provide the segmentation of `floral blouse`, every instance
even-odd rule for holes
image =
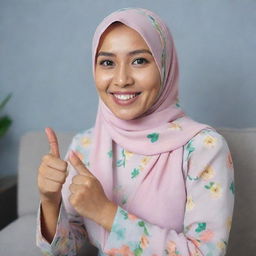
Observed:
[[[50,245],[41,234],[41,214],[39,208],[37,227],[37,244],[42,251],[44,255],[59,256],[75,256],[86,239],[99,249],[99,255],[113,255],[138,256],[143,255],[158,256],[162,255],[179,256],[216,256],[225,255],[231,225],[234,201],[234,175],[231,155],[225,139],[213,129],[207,128],[200,132],[184,145],[183,156],[184,187],[187,197],[186,201],[183,225],[180,230],[163,228],[147,221],[140,216],[136,216],[126,210],[126,203],[128,196],[124,191],[127,183],[132,182],[149,162],[149,156],[141,156],[136,168],[130,173],[130,181],[122,180],[122,172],[118,170],[131,158],[133,153],[119,147],[116,150],[120,157],[116,159],[116,168],[114,192],[118,205],[118,209],[115,216],[111,231],[106,233],[105,241],[102,245],[100,234],[94,231],[99,229],[99,225],[78,215],[70,206],[64,197],[61,206],[55,236]],[[90,149],[92,130],[88,130],[75,136],[70,148],[76,151],[85,164],[89,167],[88,157]],[[108,151],[109,158],[113,157],[113,151]]]

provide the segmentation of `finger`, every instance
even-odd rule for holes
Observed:
[[[44,156],[43,155],[42,162],[45,166],[48,166],[63,172],[66,172],[67,170],[68,163],[65,161],[61,159],[59,159],[55,157],[50,154],[48,154]]]
[[[64,184],[66,179],[66,174],[61,171],[59,171],[55,169],[48,167],[46,167],[43,174],[46,179],[53,181],[57,183]]]
[[[56,157],[60,158],[59,148],[58,143],[57,137],[54,131],[50,128],[46,128],[45,131],[45,132],[47,136],[50,147],[50,153],[54,155]]]
[[[75,193],[78,191],[80,191],[81,187],[81,185],[75,184],[72,183],[69,187],[70,192],[74,194]]]
[[[84,175],[94,177],[92,173],[88,170],[84,164],[75,153],[75,152],[71,150],[70,154],[69,155],[69,161],[73,167],[77,170],[80,175]]]

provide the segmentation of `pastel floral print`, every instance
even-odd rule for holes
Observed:
[[[179,256],[179,255],[181,256],[179,252],[178,252],[176,248],[176,244],[172,241],[168,241],[167,244],[167,248],[165,252],[166,252],[166,255],[173,256]]]
[[[91,141],[88,137],[84,137],[83,139],[82,137],[82,144],[84,147],[88,147],[91,143]]]
[[[144,170],[144,169],[150,160],[150,157],[146,156],[147,157],[143,157],[140,162],[140,165],[136,168],[133,169],[131,173],[131,177],[132,179],[137,177],[140,173],[140,172]]]
[[[45,255],[56,255],[75,256],[79,247],[88,239],[87,232],[90,233],[90,241],[99,248],[100,255],[124,256],[129,255],[144,256],[158,256],[162,255],[181,256],[225,256],[228,240],[228,234],[231,228],[233,203],[235,191],[232,166],[227,164],[229,150],[222,137],[212,130],[203,130],[192,139],[184,146],[183,159],[186,176],[184,179],[187,196],[184,208],[184,223],[180,229],[161,227],[156,224],[134,214],[126,209],[129,201],[128,192],[129,186],[133,187],[134,181],[149,163],[151,156],[143,156],[135,162],[133,153],[117,147],[119,159],[114,161],[112,150],[106,151],[106,159],[113,160],[118,174],[124,179],[122,185],[118,183],[114,184],[113,193],[119,204],[110,233],[106,236],[105,246],[97,234],[93,232],[99,227],[91,224],[88,227],[84,225],[85,221],[82,217],[71,214],[69,206],[66,207],[62,204],[55,236],[51,244],[43,238],[40,229],[40,210],[38,215],[37,234],[37,243]],[[82,148],[80,139],[76,139],[72,149],[79,152],[83,157],[85,162],[88,161],[88,150],[90,146]],[[131,164],[135,166],[130,173],[123,173],[123,165]],[[86,134],[80,136],[90,137]],[[131,180],[126,177],[133,177]],[[153,205],[152,209],[156,210]]]
[[[118,166],[116,167],[121,167],[121,166],[125,167],[126,162],[126,158],[125,151],[123,148],[121,155],[121,159],[117,160],[116,165]]]
[[[210,165],[206,167],[200,176],[200,178],[202,178],[204,180],[208,180],[213,178],[215,174],[215,172],[212,166],[211,167]]]
[[[111,150],[107,152],[108,157],[111,158],[113,157],[113,151]]]
[[[152,143],[156,142],[159,138],[159,134],[157,133],[151,133],[153,134],[148,134],[147,136],[148,140],[149,138]]]
[[[188,211],[194,210],[193,209],[195,206],[195,204],[192,198],[192,196],[188,196],[187,198],[186,209]]]
[[[213,198],[219,198],[221,196],[222,190],[221,185],[219,184],[214,183],[216,182],[211,182],[207,185],[205,185],[205,188],[209,190]]]
[[[212,136],[209,135],[204,138],[204,143],[206,147],[211,148],[215,146],[217,142],[217,139]]]
[[[125,150],[124,149],[124,154],[127,160],[129,160],[133,155],[133,153],[129,151]]]
[[[178,131],[182,130],[182,126],[179,124],[175,122],[171,122],[170,124],[169,122],[169,128],[172,130]]]
[[[231,169],[233,168],[233,162],[232,157],[230,151],[227,155],[227,167]]]
[[[195,149],[195,147],[193,145],[193,139],[192,139],[186,144],[185,149],[187,153],[187,157],[186,161],[188,161],[188,159],[189,159],[191,154]]]

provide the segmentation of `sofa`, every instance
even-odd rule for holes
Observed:
[[[49,150],[46,137],[43,132],[30,132],[21,137],[20,141],[18,175],[18,218],[6,227],[0,231],[0,256],[38,256],[43,255],[36,246],[35,241],[36,219],[39,197],[37,186],[37,170],[42,157]],[[219,128],[218,130],[226,139],[229,145],[233,158],[235,170],[236,197],[233,221],[227,254],[227,256],[239,256],[243,255],[250,256],[256,256],[256,200],[254,197],[256,193],[256,128],[243,129]],[[74,134],[72,133],[58,132],[61,153],[63,157],[67,148]],[[90,245],[86,244],[79,254],[80,256],[85,255],[97,255],[97,250]]]

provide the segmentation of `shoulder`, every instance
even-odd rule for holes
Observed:
[[[190,139],[185,145],[185,150],[188,150],[192,148],[193,146],[194,150],[206,150],[208,149],[217,150],[228,147],[227,146],[227,143],[224,137],[213,128],[207,128],[203,129]]]
[[[184,146],[184,162],[195,162],[199,165],[204,165],[207,161],[211,161],[216,160],[218,161],[228,156],[230,159],[230,151],[227,143],[224,137],[213,128],[207,128],[202,130],[189,140]]]
[[[78,153],[83,154],[84,154],[90,151],[91,146],[92,142],[92,138],[93,128],[91,128],[86,130],[85,130],[78,133],[73,137],[70,147],[70,150],[72,150]]]

